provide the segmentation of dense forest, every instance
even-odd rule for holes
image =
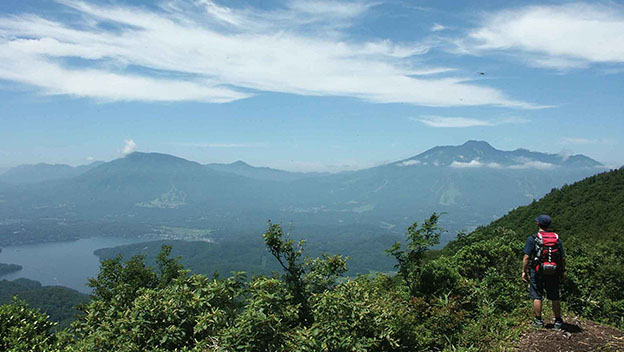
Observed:
[[[18,271],[22,270],[22,266],[16,264],[12,264],[0,263],[0,277],[7,274]],[[0,253],[2,252],[2,248],[0,248]]]
[[[58,323],[57,329],[67,328],[79,312],[76,307],[80,304],[87,302],[89,298],[87,295],[65,287],[59,286],[43,286],[37,281],[21,278],[12,281],[4,280],[0,280],[0,304],[9,304],[13,302],[14,297],[19,297],[19,299],[25,301],[30,307],[38,309],[46,313],[51,321]]]
[[[14,272],[22,270],[22,266],[16,264],[12,264],[0,263],[0,276]]]
[[[163,245],[172,246],[172,256],[181,257],[180,262],[194,273],[210,275],[216,271],[224,275],[239,271],[245,271],[249,275],[269,275],[280,268],[278,264],[266,250],[261,236],[250,233],[237,235],[223,236],[213,242],[203,241],[161,240],[125,245],[111,248],[98,249],[94,252],[101,259],[110,259],[120,255],[126,259],[138,254],[145,255],[147,265],[153,266],[156,257]],[[384,272],[393,271],[393,259],[379,252],[390,246],[402,237],[391,232],[354,224],[351,229],[341,228],[341,232],[336,232],[335,228],[321,227],[302,227],[294,230],[306,232],[306,251],[309,256],[319,256],[324,253],[344,255],[350,257],[347,275],[352,276],[378,271]],[[292,236],[296,240],[305,239],[296,231]],[[284,231],[293,232],[286,226]]]
[[[624,324],[624,234],[621,227],[624,216],[624,170],[613,170],[552,191],[541,200],[514,210],[502,218],[457,239],[440,251],[430,251],[443,233],[437,213],[408,227],[403,240],[390,246],[385,253],[395,264],[396,274],[379,274],[346,278],[348,259],[339,255],[308,256],[304,242],[294,240],[277,224],[269,224],[262,238],[267,249],[279,270],[270,275],[249,276],[243,273],[228,277],[190,274],[171,253],[171,247],[164,246],[155,261],[155,269],[147,265],[143,257],[136,256],[124,262],[120,257],[104,260],[98,277],[89,280],[94,292],[90,301],[80,306],[81,314],[69,329],[57,333],[45,315],[20,301],[0,307],[0,349],[18,351],[337,351],[487,351],[508,349],[527,326],[531,315],[526,286],[520,280],[521,253],[526,237],[536,230],[534,220],[537,215],[548,212],[552,217],[554,230],[560,233],[568,256],[567,272],[564,288],[565,315],[577,314],[622,328]]]

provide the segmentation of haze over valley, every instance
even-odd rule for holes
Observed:
[[[0,206],[2,211],[1,240],[3,244],[37,242],[87,236],[94,224],[113,227],[107,230],[123,236],[141,236],[158,230],[166,233],[168,227],[209,229],[215,237],[248,230],[261,231],[267,220],[299,226],[323,226],[339,228],[353,224],[366,225],[399,233],[414,219],[421,218],[434,211],[448,213],[448,220],[442,220],[452,237],[457,230],[469,231],[498,217],[513,208],[539,198],[552,189],[606,169],[599,162],[582,155],[563,155],[532,152],[525,149],[501,151],[482,141],[469,141],[459,146],[439,146],[411,158],[368,169],[334,174],[312,173],[295,173],[249,165],[240,160],[231,164],[202,164],[165,154],[135,152],[110,162],[97,162],[79,167],[42,164],[16,167],[0,175]]]
[[[18,166],[0,174],[0,209],[3,216],[0,220],[0,245],[10,246],[91,238],[124,238],[155,243],[135,245],[155,255],[165,240],[202,241],[190,247],[205,248],[190,258],[189,250],[181,250],[187,260],[200,263],[189,266],[206,275],[217,269],[222,272],[248,271],[268,274],[278,267],[265,265],[268,258],[259,237],[269,220],[282,224],[295,236],[308,239],[313,253],[340,252],[351,256],[351,274],[380,270],[392,270],[391,260],[383,257],[370,261],[370,253],[381,252],[401,236],[409,224],[434,212],[443,213],[441,223],[446,230],[441,239],[441,245],[454,238],[459,231],[468,232],[497,218],[514,208],[540,198],[550,190],[605,170],[604,165],[586,156],[551,154],[519,149],[512,151],[498,150],[486,142],[470,140],[459,146],[437,146],[410,158],[367,169],[334,173],[297,173],[250,165],[242,161],[226,164],[202,164],[167,154],[135,152],[109,162],[95,162],[79,167],[43,164]],[[228,252],[229,263],[209,259],[213,251]],[[110,258],[115,252],[106,251],[98,254]],[[176,252],[183,242],[172,242]],[[71,286],[84,291],[75,281]],[[66,248],[62,245],[53,250],[57,252]]]

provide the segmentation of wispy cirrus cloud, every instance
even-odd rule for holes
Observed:
[[[564,137],[560,139],[560,143],[564,144],[587,145],[606,145],[615,144],[615,141],[605,138],[597,138],[591,139],[593,138],[573,137]]]
[[[494,162],[486,163],[476,159],[468,162],[453,161],[449,166],[453,168],[462,168],[466,169],[477,168],[482,168],[484,167],[496,169],[503,169],[522,170],[527,169],[550,170],[556,168],[557,166],[553,164],[539,161],[535,160],[528,160],[518,164],[508,165],[504,165]]]
[[[505,124],[520,123],[524,123],[529,122],[529,120],[517,118],[513,118],[493,119],[493,120],[473,118],[463,117],[451,117],[443,116],[428,115],[415,118],[410,118],[410,119],[424,124],[430,127],[441,128],[461,128],[474,127],[493,126]]]
[[[221,103],[244,99],[260,92],[277,92],[315,96],[346,96],[379,103],[405,103],[430,106],[458,106],[489,105],[531,109],[540,106],[510,98],[498,89],[476,84],[462,76],[417,77],[451,71],[447,68],[423,67],[412,56],[426,54],[430,45],[418,43],[399,44],[389,40],[357,41],[347,39],[344,30],[376,4],[369,2],[351,2],[291,1],[278,9],[229,8],[207,0],[193,1],[170,1],[157,8],[135,7],[128,5],[98,5],[76,0],[60,0],[61,4],[74,13],[61,19],[47,18],[42,14],[25,14],[0,17],[0,79],[16,82],[37,88],[45,94],[58,94],[114,101],[197,101]]]
[[[569,3],[560,5],[547,5],[529,6],[492,13],[485,17],[481,26],[469,32],[467,38],[458,42],[460,49],[466,52],[479,54],[487,52],[500,51],[516,54],[533,66],[562,69],[585,67],[592,63],[624,63],[624,5],[612,3]]]
[[[431,28],[430,30],[433,32],[437,32],[442,31],[449,29],[449,27],[443,25],[438,23],[435,23]]]

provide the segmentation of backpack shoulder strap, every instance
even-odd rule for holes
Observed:
[[[541,247],[540,242],[541,244],[541,237],[539,232],[537,233],[535,233],[532,235],[534,243],[533,245],[534,249],[533,248],[533,253],[536,258],[533,259],[536,259],[539,255],[539,254]]]

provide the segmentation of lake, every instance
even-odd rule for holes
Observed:
[[[0,280],[4,279],[11,280],[19,278],[26,278],[38,281],[45,285],[56,285],[65,286],[88,294],[92,290],[86,286],[88,278],[96,276],[99,272],[99,258],[93,254],[93,250],[146,241],[144,239],[91,237],[72,241],[43,243],[4,247],[0,253],[0,263],[20,264],[24,268],[20,271],[0,276]]]

